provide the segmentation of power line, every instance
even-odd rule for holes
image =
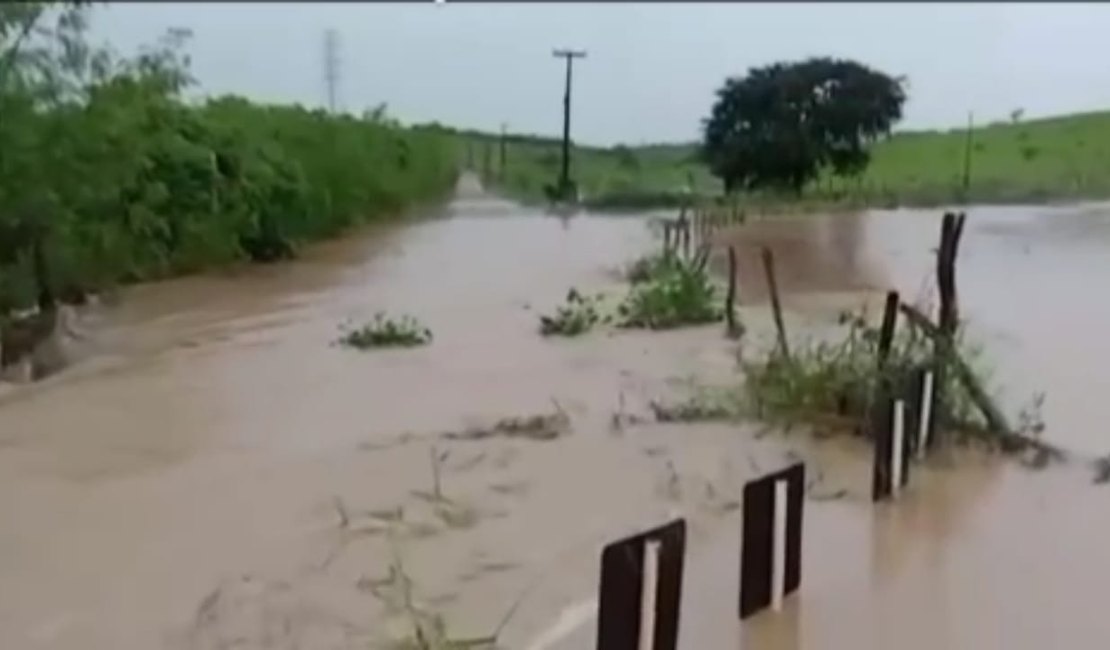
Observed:
[[[324,34],[324,74],[327,96],[327,104],[330,112],[334,113],[337,109],[337,99],[340,73],[339,66],[339,37],[337,31],[329,28]]]
[[[567,49],[557,49],[553,51],[553,56],[557,58],[564,58],[566,62],[566,72],[565,91],[563,104],[564,112],[562,150],[562,162],[559,183],[559,191],[561,196],[565,198],[570,189],[570,175],[569,171],[570,157],[569,147],[570,137],[571,93],[573,60],[577,58],[586,58],[586,52]]]

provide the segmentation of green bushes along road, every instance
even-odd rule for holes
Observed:
[[[405,128],[376,111],[356,117],[291,106],[267,106],[230,96],[199,104],[185,101],[181,92],[191,83],[184,47],[188,34],[175,30],[138,56],[125,60],[87,46],[84,31],[86,14],[82,8],[52,4],[3,4],[0,13],[0,314],[57,296],[75,295],[118,283],[156,278],[238,260],[266,261],[292,255],[299,244],[335,234],[354,225],[393,216],[408,206],[442,196],[452,187],[457,171],[456,139],[437,128]]]

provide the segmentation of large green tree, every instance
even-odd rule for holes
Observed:
[[[721,179],[727,191],[773,189],[798,192],[825,169],[842,176],[859,175],[870,161],[869,147],[900,119],[905,98],[904,81],[849,60],[814,58],[799,62],[778,63],[749,70],[747,76],[728,78],[718,92],[710,116],[705,120],[702,155],[713,173]]]

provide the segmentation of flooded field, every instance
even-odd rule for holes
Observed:
[[[1110,435],[1098,424],[1110,411],[1102,399],[1102,387],[1110,384],[1110,342],[1103,334],[1110,326],[1110,303],[1093,293],[1099,278],[1110,276],[1110,205],[1085,205],[1063,207],[976,207],[970,210],[960,249],[957,272],[961,317],[969,321],[970,342],[983,347],[985,362],[1002,403],[1014,414],[1038,392],[1046,394],[1043,410],[1047,438],[1067,448],[1096,456],[1110,452]],[[934,253],[939,241],[941,211],[900,210],[851,215],[799,217],[754,223],[721,237],[739,248],[741,288],[752,299],[763,300],[765,288],[757,248],[766,244],[775,251],[782,289],[795,306],[810,314],[824,306],[833,311],[867,302],[873,315],[881,311],[881,294],[896,288],[905,300],[936,307]]]
[[[381,228],[314,249],[296,263],[179,280],[129,289],[118,306],[89,309],[79,322],[88,339],[73,343],[79,363],[40,384],[7,390],[0,406],[0,648],[99,650],[382,647],[411,626],[395,597],[400,561],[421,607],[441,613],[454,636],[482,638],[502,625],[502,646],[522,650],[591,648],[600,545],[678,514],[688,517],[691,535],[681,631],[683,648],[985,648],[1093,647],[1110,633],[1099,596],[1110,584],[1106,527],[1097,523],[1110,498],[1085,469],[1065,465],[1034,473],[1009,462],[971,455],[930,466],[901,503],[875,508],[868,501],[868,451],[861,442],[768,431],[758,424],[650,424],[650,400],[681,394],[689,377],[716,384],[735,380],[735,347],[715,325],[659,334],[600,331],[574,341],[538,337],[537,316],[560,302],[569,288],[620,290],[615,269],[655,245],[641,218],[551,217],[464,188],[457,200],[429,219]],[[1110,215],[1082,208],[972,210],[958,268],[962,304],[1016,404],[1035,390],[1046,390],[1047,436],[1065,446],[1096,454],[1110,449],[1098,421],[1107,349],[1094,333],[1110,322],[1110,310],[1083,290],[1108,262]],[[795,335],[892,285],[914,298],[928,279],[939,214],[888,214],[755,224],[721,238],[741,246],[741,306],[753,346],[770,332],[753,250],[770,241],[777,253]],[[807,458],[817,479],[808,494],[803,587],[782,615],[736,624],[739,492],[744,482],[795,457]],[[435,332],[433,345],[413,350],[360,353],[332,346],[343,320],[364,320],[379,310],[416,315]],[[493,426],[499,419],[558,414],[566,424],[531,435],[509,435]],[[441,500],[433,499],[433,454],[439,456]]]

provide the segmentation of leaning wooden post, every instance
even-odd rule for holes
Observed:
[[[785,328],[774,269],[773,252],[767,247],[762,247],[762,258],[772,305],[774,319],[778,335],[779,350],[785,359],[789,360],[790,354]]]
[[[727,328],[727,335],[734,338],[739,336],[739,330],[737,326],[735,309],[736,295],[736,285],[737,263],[735,249],[733,246],[728,246],[728,281],[726,298],[725,303],[725,313]]]
[[[991,399],[982,384],[968,365],[954,349],[948,359],[948,368],[954,375],[954,380],[962,384],[967,391],[968,396],[979,409],[986,421],[991,431],[1001,434],[1009,434],[1013,431],[1002,411]],[[902,304],[900,310],[908,321],[919,327],[923,333],[933,341],[935,347],[941,345],[940,340],[942,336],[938,326],[934,325],[927,316],[910,305]],[[933,409],[934,434],[938,434],[941,430],[936,415],[941,411],[940,402],[942,398],[939,375],[934,375],[934,399],[938,403]],[[939,435],[934,435],[934,439],[939,439]]]

